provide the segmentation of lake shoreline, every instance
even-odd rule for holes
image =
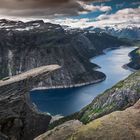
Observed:
[[[105,80],[106,80],[106,75],[107,74],[103,73],[105,75],[104,77],[97,80],[89,81],[82,83],[67,85],[54,86],[48,87],[38,87],[31,90],[31,92],[36,91],[48,90],[53,89],[51,90],[56,89],[60,89],[73,88],[77,88],[82,87],[93,84],[97,84]],[[134,48],[137,46],[121,46],[119,47],[113,47],[107,48],[103,50],[102,54],[100,54],[89,59],[89,60],[92,64],[91,59],[93,59],[100,56],[105,55],[106,55],[107,52],[117,49],[124,48],[132,47]],[[128,69],[133,72],[135,72],[135,69],[134,69],[130,67],[126,65],[128,64],[124,64],[122,67],[127,70]],[[97,64],[96,63],[97,67],[93,68],[93,70],[99,70],[101,67]],[[131,57],[129,54],[128,56],[131,58]]]
[[[106,76],[100,79],[89,82],[82,83],[78,84],[68,85],[57,86],[47,87],[43,87],[33,88],[35,89],[31,90],[31,93],[33,91],[37,91],[48,90],[53,89],[51,90],[56,89],[61,89],[72,88],[76,88],[85,86],[93,84],[96,84],[101,82],[105,80],[106,78]]]
[[[119,48],[114,50],[114,48],[113,47],[113,51],[105,50],[106,51],[106,55],[101,55],[98,57],[92,59],[90,63],[100,64],[98,65],[102,67],[101,68],[97,68],[98,71],[106,74],[105,78],[101,78],[95,81],[87,82],[75,85],[62,86],[46,87],[37,88],[32,90],[31,92],[31,96],[32,102],[36,103],[36,106],[40,112],[47,112],[52,116],[54,120],[59,119],[58,114],[60,114],[60,116],[66,116],[72,114],[76,112],[88,104],[96,97],[107,89],[108,89],[134,72],[132,69],[126,67],[126,64],[130,61],[129,52],[136,48],[132,47],[121,47]]]

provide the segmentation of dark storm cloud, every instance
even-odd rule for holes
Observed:
[[[79,13],[77,12],[87,11],[89,11],[83,7],[79,2],[79,1],[84,2],[90,4],[88,3],[92,2],[96,0],[0,0],[0,14],[3,15],[20,16],[46,16],[63,15],[76,15]]]
[[[74,0],[0,0],[0,7],[3,8],[8,8],[12,9],[17,8],[15,9],[26,8],[24,9],[28,8],[26,9],[31,8],[41,8],[45,7],[43,8],[47,7],[45,8],[50,7],[59,6],[63,4],[68,4],[72,2]]]

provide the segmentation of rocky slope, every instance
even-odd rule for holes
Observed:
[[[54,122],[50,125],[50,129],[51,129],[56,126],[63,123],[63,122],[74,119],[78,119],[79,120],[85,124],[93,120],[115,111],[119,110],[123,110],[135,104],[138,100],[140,97],[140,92],[139,94],[140,88],[140,71],[137,72],[131,75],[126,79],[120,82],[116,85],[110,89],[109,89],[102,94],[98,96],[87,106],[81,110],[81,111],[69,116],[63,118],[59,120]]]
[[[9,79],[8,78],[6,79],[0,80],[0,140],[32,140],[33,138],[46,131],[51,118],[52,117],[47,114],[42,114],[37,111],[34,106],[30,101],[29,96],[29,91],[43,79],[45,75],[46,77],[52,72],[60,68],[60,66],[56,65],[51,65],[49,66],[45,66],[34,69],[18,75],[14,76]]]
[[[0,78],[1,78],[17,74],[35,68],[39,66],[53,64],[59,64],[63,68],[53,75],[46,78],[44,77],[43,81],[39,83],[38,87],[64,87],[91,83],[98,82],[105,79],[105,75],[92,69],[96,67],[96,65],[89,62],[89,58],[90,58],[101,53],[103,49],[110,47],[117,47],[121,45],[129,45],[129,44],[115,37],[108,35],[104,33],[91,33],[87,31],[65,31],[60,25],[56,25],[49,23],[45,23],[42,21],[33,21],[25,23],[19,21],[19,22],[4,20],[0,20]]]
[[[98,119],[80,128],[79,129],[79,130],[67,138],[67,140],[94,140],[92,139],[101,140],[110,140],[108,139],[115,140],[139,140],[140,138],[140,124],[139,120],[140,114],[140,99],[134,106],[127,109],[123,111],[120,111],[114,112],[108,115]],[[63,140],[62,138],[61,140]]]
[[[130,57],[131,55],[132,60],[127,66],[137,70],[140,69],[140,48],[139,48],[135,50],[130,53]]]
[[[89,122],[90,121],[100,117],[114,111],[118,110],[122,110],[130,106],[135,105],[133,104],[137,102],[136,101],[140,98],[140,92],[139,94],[140,86],[140,71],[131,75],[126,79],[120,82],[116,85],[110,89],[106,91],[102,94],[96,97],[91,104],[84,108],[79,114],[79,119],[85,123]]]
[[[140,138],[140,127],[139,123],[140,111],[140,99],[134,106],[127,109],[123,111],[117,111],[105,116],[95,120],[86,125],[77,125],[74,126],[67,122],[62,125],[59,126],[52,130],[45,133],[45,134],[38,136],[40,137],[35,138],[35,140],[81,140],[105,140],[139,140]],[[74,128],[77,126],[77,129],[73,129],[74,132],[69,131],[67,133],[63,133],[63,131],[66,127],[68,131],[72,126]],[[59,139],[58,138],[57,136],[59,136]],[[76,119],[74,122],[76,121],[77,123]],[[68,126],[66,125],[69,124]]]
[[[130,76],[126,79],[125,80],[120,82],[112,88],[106,91],[101,95],[94,99],[92,103],[83,109],[80,113],[81,115],[79,119],[85,123],[88,123],[85,125],[81,125],[75,129],[74,128],[74,132],[63,133],[64,128],[71,129],[71,127],[75,128],[76,125],[71,125],[67,126],[66,124],[70,124],[69,121],[64,123],[63,124],[61,119],[62,124],[49,131],[44,134],[39,136],[34,140],[58,140],[56,134],[59,134],[59,139],[64,140],[94,140],[92,139],[101,140],[109,140],[107,139],[116,140],[139,140],[140,138],[140,127],[139,123],[140,111],[140,99],[139,101],[140,95],[140,71],[138,71]],[[78,113],[77,112],[72,119],[78,119],[76,117]],[[119,110],[124,110],[122,111],[117,111]],[[110,115],[105,115],[105,114],[109,114]],[[66,117],[65,120],[67,119]]]
[[[61,125],[50,131],[47,131],[49,132],[43,134],[36,138],[34,139],[37,140],[67,140],[65,139],[77,130],[82,126],[82,123],[80,121],[76,120],[73,120],[69,121]]]

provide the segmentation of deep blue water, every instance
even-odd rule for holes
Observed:
[[[105,55],[101,55],[92,59],[91,58],[91,62],[98,64],[101,68],[97,70],[101,71],[106,74],[107,77],[106,80],[100,83],[86,86],[78,88],[58,89],[45,90],[39,91],[32,91],[31,94],[31,99],[37,106],[40,111],[44,112],[48,112],[53,115],[68,115],[75,112],[80,110],[82,108],[90,103],[95,97],[103,92],[107,89],[112,87],[114,85],[121,80],[122,80],[132,73],[132,71],[124,69],[122,66],[130,61],[130,56],[129,58],[128,53],[135,49],[133,47],[129,48],[121,48],[113,50],[108,51]]]

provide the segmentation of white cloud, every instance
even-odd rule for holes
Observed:
[[[103,14],[99,16],[95,19],[90,19],[86,18],[80,19],[71,19],[73,18],[59,19],[59,20],[57,19],[51,20],[51,22],[56,23],[63,25],[67,25],[72,27],[75,28],[85,28],[90,26],[97,27],[114,26],[118,26],[120,28],[128,26],[133,26],[131,25],[135,26],[140,27],[140,17],[139,15],[140,11],[140,7],[136,8],[128,8],[121,10],[120,10],[113,14],[107,15],[109,14]]]
[[[67,25],[73,28],[80,28],[78,27],[84,28],[88,26],[88,23],[89,19],[85,18],[79,19],[75,19],[68,18],[64,19],[56,19],[58,20],[54,19],[55,20],[49,20],[53,23],[55,23],[63,25]]]
[[[100,5],[99,10],[103,12],[111,11],[113,9],[109,6],[101,6]]]
[[[120,10],[113,14],[106,14],[106,13],[99,16],[95,19],[83,18],[81,19],[65,18],[48,19],[43,17],[41,18],[40,16],[35,18],[33,17],[23,19],[25,18],[21,18],[21,20],[18,16],[18,18],[11,18],[15,20],[17,20],[15,19],[26,21],[39,19],[43,19],[46,22],[50,22],[56,24],[65,25],[69,26],[73,28],[86,28],[90,26],[97,27],[114,26],[118,26],[118,28],[120,28],[133,25],[134,26],[140,27],[140,17],[139,15],[140,11],[140,7],[136,8],[127,8]],[[103,7],[103,5],[99,8]],[[0,17],[2,17],[1,14]],[[91,9],[93,10],[92,7]]]
[[[83,9],[85,9],[85,11],[96,11],[107,12],[112,10],[113,9],[109,6],[99,5],[101,6],[95,6],[91,4],[88,4],[84,2],[80,1],[78,1],[78,2]]]
[[[129,24],[134,23],[139,23],[140,25],[140,17],[139,15],[140,11],[140,7],[134,9],[133,8],[129,8],[123,9],[118,11],[114,14],[109,15],[105,14],[101,15],[98,17],[97,18],[98,21],[96,22],[99,23],[100,25],[103,24],[101,25],[112,24],[128,23],[127,24],[131,23]]]

